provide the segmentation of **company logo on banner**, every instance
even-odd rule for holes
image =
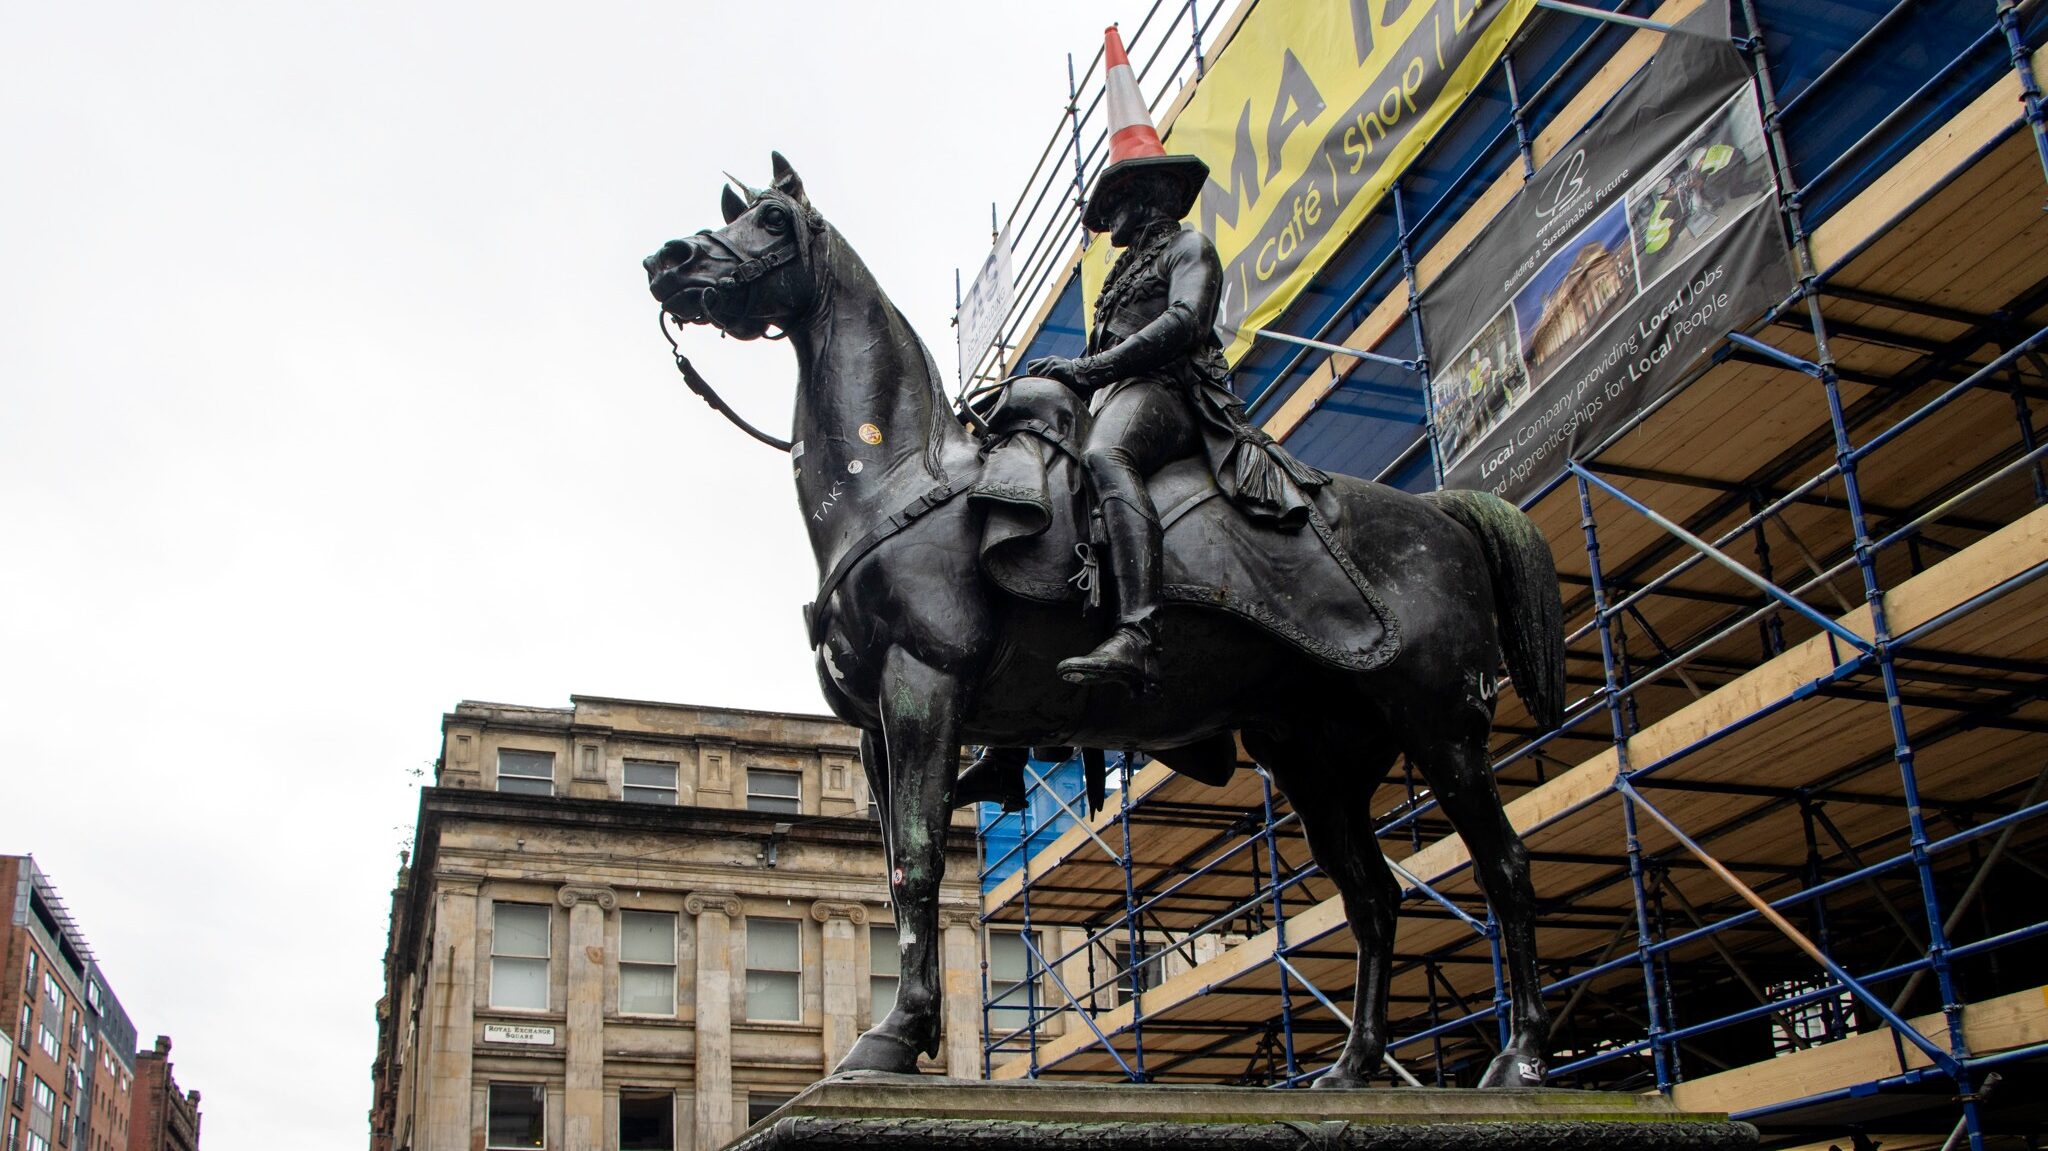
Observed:
[[[1562,470],[1565,459],[1592,446],[1644,408],[1683,385],[1690,369],[1730,331],[1786,297],[1794,284],[1777,215],[1768,144],[1745,64],[1728,40],[1727,5],[1708,2],[1681,25],[1702,35],[1669,34],[1650,64],[1617,94],[1605,115],[1547,163],[1421,300],[1432,368],[1431,409],[1446,486],[1488,490],[1518,503]]]
[[[996,338],[1013,301],[1012,251],[1009,234],[1006,228],[997,238],[991,253],[965,294],[958,309],[956,333],[959,359],[959,380],[965,387],[972,372]]]
[[[1214,242],[1225,269],[1218,324],[1226,355],[1234,362],[1250,344],[1252,331],[1273,321],[1301,292],[1497,61],[1506,44],[1534,9],[1533,0],[1326,0],[1286,3],[1268,0],[1255,6],[1204,77],[1165,137],[1168,151],[1201,156],[1211,173],[1189,219]],[[1082,261],[1084,315],[1092,315],[1093,303],[1117,253],[1107,242],[1096,242]]]

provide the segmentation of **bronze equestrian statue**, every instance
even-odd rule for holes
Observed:
[[[798,360],[792,452],[798,505],[819,563],[820,593],[806,613],[823,691],[834,713],[862,730],[862,758],[880,814],[901,941],[901,986],[894,1010],[855,1044],[838,1068],[914,1072],[919,1051],[937,1054],[940,1016],[937,900],[962,745],[1135,748],[1197,778],[1223,779],[1235,765],[1234,736],[1268,769],[1302,821],[1314,858],[1340,891],[1359,950],[1352,1033],[1319,1087],[1362,1086],[1381,1064],[1399,888],[1378,848],[1370,799],[1399,755],[1407,755],[1466,844],[1499,925],[1512,992],[1511,1039],[1481,1081],[1490,1087],[1540,1084],[1548,1034],[1535,948],[1535,905],[1526,850],[1502,812],[1486,749],[1503,664],[1537,724],[1557,722],[1565,692],[1560,600],[1548,545],[1525,515],[1491,495],[1453,490],[1420,496],[1290,463],[1228,400],[1205,326],[1213,316],[1212,252],[1194,232],[1164,227],[1186,187],[1138,179],[1124,208],[1111,196],[1096,219],[1137,252],[1165,237],[1156,257],[1126,256],[1166,286],[1118,295],[1086,358],[1034,365],[1048,377],[1013,381],[993,409],[955,414],[932,357],[846,241],[812,205],[796,172],[777,154],[770,188],[723,192],[724,227],[668,242],[644,264],[664,313],[748,340],[780,328]],[[1114,619],[1088,607],[1100,594],[1101,566],[1075,558],[1108,547]],[[1104,498],[1104,531],[1090,543],[1084,475]],[[1108,387],[1093,433],[1073,388]]]

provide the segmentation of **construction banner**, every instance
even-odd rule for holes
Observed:
[[[1728,38],[1727,6],[1709,2],[1682,23],[1688,34],[1669,33],[1649,64],[1622,88],[1601,118],[1547,162],[1421,299],[1431,370],[1431,413],[1445,486],[1482,489],[1519,503],[1641,411],[1684,384],[1697,364],[1730,332],[1788,296],[1794,283],[1778,215],[1768,144],[1746,66]]]
[[[1225,269],[1218,328],[1228,359],[1239,359],[1257,328],[1269,324],[1298,296],[1492,67],[1535,6],[1532,0],[1267,0],[1256,5],[1210,67],[1166,135],[1167,150],[1202,157],[1211,173],[1189,219],[1214,242]],[[1084,312],[1089,315],[1116,252],[1098,237],[1081,263]]]

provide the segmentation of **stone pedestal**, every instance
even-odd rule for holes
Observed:
[[[731,1144],[728,1151],[780,1151],[785,1148],[901,1148],[910,1151],[1039,1151],[1047,1147],[1081,1147],[1102,1151],[1159,1151],[1357,1149],[1380,1151],[1693,1151],[1735,1151],[1756,1146],[1756,1128],[1715,1115],[1681,1113],[1663,1097],[1544,1089],[1505,1091],[1398,1089],[1327,1091],[1023,1081],[996,1083],[854,1072],[819,1082]]]

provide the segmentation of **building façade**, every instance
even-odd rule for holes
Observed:
[[[372,1151],[462,1151],[508,1148],[644,1151],[717,1148],[825,1072],[893,1002],[898,956],[879,839],[853,729],[831,718],[577,696],[566,709],[464,702],[444,717],[434,785],[422,791],[414,845],[393,894],[370,1119]],[[945,1037],[931,1069],[969,1078],[980,1074],[982,959],[972,822],[957,819],[944,894]]]

